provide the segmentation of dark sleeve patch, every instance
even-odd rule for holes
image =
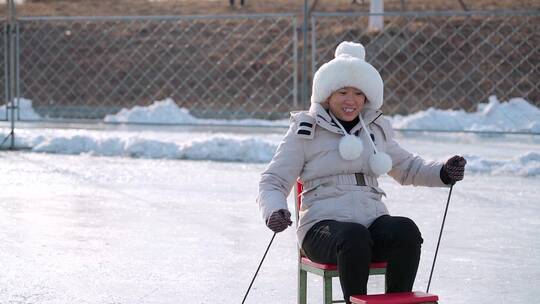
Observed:
[[[313,125],[313,124],[306,122],[300,122],[299,126],[302,127],[302,126],[311,128]]]
[[[375,138],[374,134],[370,133],[370,136],[373,142],[375,142]]]
[[[311,135],[311,132],[307,130],[301,130],[303,129],[299,130],[298,129],[297,134],[307,135]]]

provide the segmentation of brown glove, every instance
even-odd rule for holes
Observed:
[[[270,216],[267,222],[267,226],[273,231],[277,233],[280,232],[284,231],[286,228],[292,224],[291,218],[291,214],[288,210],[284,209],[280,209],[275,211],[270,215]]]
[[[454,184],[458,181],[461,181],[464,177],[464,172],[465,166],[467,162],[462,156],[455,155],[446,161],[446,162],[442,167],[440,173],[440,177],[442,181],[446,184]]]

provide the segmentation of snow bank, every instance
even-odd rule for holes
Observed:
[[[470,113],[463,111],[443,110],[432,108],[407,116],[396,115],[390,118],[395,129],[431,130],[456,131],[513,132],[540,133],[540,109],[521,98],[513,98],[506,102],[500,102],[495,96],[491,96],[488,103],[480,103],[476,112]],[[147,107],[137,106],[130,109],[122,109],[117,114],[105,116],[104,121],[110,123],[133,123],[211,125],[252,126],[287,127],[289,123],[288,119],[276,120],[275,121],[255,119],[229,120],[221,119],[200,119],[191,115],[188,109],[180,107],[170,98],[160,101],[156,101]],[[20,99],[20,113],[22,120],[40,120],[41,118],[32,108],[32,101],[25,99]],[[0,109],[0,119],[6,117],[6,106],[2,105]]]
[[[208,140],[204,140],[194,141],[184,146],[182,150],[183,150],[185,158],[203,160],[207,159],[214,160],[230,161],[251,162],[269,162],[278,146],[273,143],[254,138],[240,140],[222,137],[216,137]]]
[[[254,163],[269,162],[276,148],[276,144],[253,138],[242,139],[220,135],[181,143],[171,142],[170,141],[135,137],[125,137],[101,138],[88,135],[74,135],[72,136],[62,136],[50,138],[39,136],[31,140],[18,139],[18,145],[32,145],[31,151],[64,154],[86,154],[100,156],[123,156],[145,158],[153,158],[207,160],[245,162]]]
[[[474,155],[466,155],[465,157],[468,162],[466,167],[467,171],[473,172],[486,173],[497,175],[507,175],[530,176],[540,176],[540,153],[534,152],[530,152],[509,160],[490,160]]]
[[[70,130],[24,129],[18,131],[15,146],[29,149],[36,152],[67,154],[85,154],[101,156],[125,156],[129,157],[205,160],[265,163],[270,161],[281,139],[282,134],[254,133],[241,134],[237,133],[181,132],[163,132],[145,133],[129,131],[122,132],[110,131]],[[512,99],[508,102],[501,103],[493,96],[488,103],[479,105],[479,110],[473,114],[462,111],[446,111],[431,109],[405,117],[397,116],[393,118],[394,127],[412,129],[475,130],[486,130],[540,132],[540,110],[521,98]],[[110,115],[104,120],[110,122],[169,123],[243,125],[288,125],[287,120],[275,122],[258,120],[220,120],[198,119],[189,114],[187,109],[179,108],[171,98],[153,103],[147,107],[135,107],[131,109],[124,109],[115,115]],[[528,176],[540,176],[540,157],[535,143],[517,152],[507,153],[504,159],[492,159],[476,155],[481,149],[472,150],[473,154],[465,156],[468,160],[467,171],[477,173]],[[39,115],[33,111],[31,100],[20,99],[21,118],[28,120],[40,119]],[[8,130],[0,131],[0,139],[8,135]],[[0,115],[7,115],[4,105],[0,110]]]
[[[32,129],[18,132],[16,138],[16,146],[20,148],[26,148],[36,152],[79,155],[84,154],[99,156],[112,156],[161,159],[182,159],[224,161],[254,163],[266,163],[270,161],[280,141],[281,135],[269,136],[262,134],[245,134],[241,135],[221,133],[214,134],[210,133],[205,134],[188,132],[178,137],[178,133],[157,133],[140,135],[139,133],[129,132],[120,133],[112,131],[107,132],[79,130],[54,130],[47,132],[43,130]],[[534,144],[527,149],[517,152],[513,158],[510,153],[505,159],[498,158],[492,159],[474,154],[464,155],[468,161],[467,170],[470,173],[501,175],[540,176],[540,153],[535,151]],[[8,130],[0,131],[0,139],[7,135]]]
[[[463,111],[443,110],[432,108],[407,116],[396,115],[390,118],[395,129],[403,129],[459,131],[524,132],[540,133],[540,109],[531,104],[523,98],[513,98],[506,102],[500,102],[495,96],[491,96],[488,103],[479,103],[477,112],[469,113]],[[178,107],[171,98],[161,101],[157,101],[147,107],[137,106],[131,109],[123,109],[115,115],[109,115],[105,118],[105,122],[125,123],[187,124],[231,125],[288,126],[288,120],[273,121],[252,119],[235,120],[199,119],[189,114],[188,109]]]
[[[198,120],[190,114],[188,110],[184,108],[179,108],[172,99],[169,98],[162,101],[157,101],[148,107],[136,106],[131,109],[123,109],[115,115],[107,115],[104,119],[105,122],[121,123],[151,123],[174,124],[193,124]]]
[[[19,115],[20,119],[25,120],[39,120],[43,118],[35,112],[32,106],[32,101],[24,98],[18,98],[19,108]],[[0,120],[5,120],[3,119],[11,120],[11,110],[5,104],[0,107]],[[17,117],[17,112],[15,112],[15,117]],[[17,109],[14,110],[17,111]],[[7,104],[10,105],[12,104]]]
[[[495,96],[491,96],[488,103],[482,103],[478,105],[478,110],[472,113],[468,113],[462,110],[457,111],[447,110],[441,110],[432,108],[407,116],[403,116],[397,115],[392,118],[392,124],[394,128],[399,129],[444,130],[451,131],[492,131],[521,132],[540,133],[540,109],[531,104],[522,98],[513,98],[506,102],[501,103]]]
[[[274,121],[254,119],[231,120],[217,119],[200,119],[195,117],[190,114],[188,109],[180,107],[170,98],[160,101],[156,101],[147,107],[137,106],[130,109],[123,109],[115,115],[107,115],[104,119],[105,122],[116,123],[141,123],[164,124],[193,124],[216,125],[260,126],[288,126],[288,120],[280,120]]]

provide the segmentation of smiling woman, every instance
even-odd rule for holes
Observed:
[[[335,92],[329,97],[327,102],[331,112],[340,120],[348,122],[358,118],[358,116],[363,108],[366,101],[366,97],[362,91],[353,87],[345,87]]]
[[[462,179],[466,160],[460,156],[454,156],[446,162],[428,162],[402,148],[395,140],[390,122],[384,117],[379,109],[383,103],[383,81],[378,71],[365,60],[365,50],[362,44],[351,42],[341,42],[335,52],[335,58],[322,65],[314,75],[310,110],[293,114],[290,128],[260,179],[258,202],[267,226],[275,232],[282,232],[291,223],[286,198],[294,183],[299,179],[306,189],[302,194],[302,202],[307,202],[300,205],[297,233],[298,243],[307,257],[315,263],[337,264],[344,299],[348,304],[350,296],[366,294],[370,262],[375,261],[388,261],[386,277],[388,292],[404,292],[412,290],[420,258],[420,248],[423,240],[416,224],[407,217],[391,216],[381,199],[386,193],[379,187],[378,178],[387,173],[402,185],[444,187]]]
[[[351,128],[358,124],[360,113],[364,106],[366,98],[362,91],[353,87],[344,87],[334,92],[324,103],[326,108],[329,108],[329,113],[346,135],[340,140],[339,147],[339,151],[342,158],[349,160],[353,160],[359,157],[363,149],[362,141],[358,137],[347,134]]]

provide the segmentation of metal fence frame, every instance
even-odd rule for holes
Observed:
[[[16,94],[17,78],[16,74],[17,65],[16,54],[18,45],[15,37],[16,15],[15,4],[13,0],[8,0],[7,3],[8,4],[7,17],[4,21],[3,31],[4,57],[4,87],[6,115],[6,120],[10,120],[10,131],[7,136],[0,141],[0,150],[10,138],[9,146],[10,150],[15,148],[15,114],[18,113],[18,99],[15,98]]]
[[[9,68],[8,64],[9,60],[9,44],[7,40],[9,36],[9,27],[8,23],[4,20],[2,20],[2,39],[0,43],[2,44],[4,54],[3,54],[2,58],[3,62],[0,66],[4,69],[2,74],[3,76],[4,94],[4,101],[10,101],[9,90],[9,85],[8,81],[9,75]],[[0,117],[0,121],[8,121],[9,117],[7,107],[8,102],[6,102],[6,112],[4,116]]]
[[[71,22],[88,23],[87,26],[98,26],[102,23],[110,22],[123,28],[124,24],[127,24],[126,28],[141,26],[147,25],[153,23],[158,28],[168,24],[165,22],[180,23],[187,23],[188,30],[193,25],[201,25],[196,22],[206,22],[211,23],[217,21],[226,21],[217,26],[230,26],[236,22],[241,26],[248,22],[253,21],[253,23],[264,25],[263,22],[269,23],[274,22],[268,30],[274,30],[279,28],[280,32],[274,37],[275,41],[272,41],[274,48],[278,45],[278,39],[286,39],[287,46],[281,49],[286,51],[280,51],[272,55],[275,60],[283,54],[287,54],[287,61],[283,66],[279,66],[275,71],[271,71],[273,76],[279,74],[286,68],[290,68],[287,72],[286,79],[273,78],[274,82],[281,81],[278,87],[273,88],[275,92],[282,87],[281,82],[288,81],[288,91],[287,96],[281,95],[278,104],[282,104],[284,100],[290,101],[293,107],[298,106],[298,71],[298,56],[297,52],[298,46],[298,41],[296,28],[297,20],[295,15],[291,13],[285,14],[258,14],[242,15],[220,16],[132,16],[92,17],[25,17],[19,19],[19,24],[31,22]],[[249,43],[245,43],[232,39],[221,39],[214,44],[216,45],[225,44],[225,46],[231,46],[226,43],[236,46],[247,46],[247,51],[239,55],[233,54],[230,58],[245,56],[245,54],[252,55],[253,51],[249,49]],[[205,82],[216,83],[212,80],[223,80],[223,75],[213,75],[216,79],[211,79],[210,72],[218,72],[215,65],[204,73],[206,74],[201,77]],[[268,72],[270,66],[264,66],[258,71],[257,71],[250,81],[261,81],[262,73]],[[257,34],[261,27],[253,27],[241,38],[254,39],[248,35],[251,33]],[[253,86],[239,88],[234,85],[233,81],[226,79],[228,83],[226,88],[234,88],[243,90],[252,89]],[[182,79],[180,85],[183,86],[191,80],[196,79],[196,87],[201,83],[198,79],[187,77]],[[268,95],[260,96],[259,100],[262,104],[271,102],[270,98],[276,97]],[[241,66],[238,70],[232,70],[232,72],[249,72],[252,70]],[[265,45],[263,51],[263,55],[268,56],[271,49]],[[154,96],[150,96],[151,101],[163,99],[170,96],[164,96],[160,97]],[[189,33],[188,31],[182,32],[181,30],[178,35],[182,38]],[[252,60],[257,62],[260,58],[261,54],[256,54]],[[286,27],[278,27],[278,22],[287,22]],[[187,57],[185,62],[193,63],[193,57]],[[201,64],[213,63],[208,57]],[[257,87],[256,91],[261,91],[261,89],[270,89],[264,86]],[[248,100],[243,105],[251,104],[252,106],[258,106]],[[273,113],[267,109],[263,109],[263,113]],[[253,112],[246,112],[247,116],[252,116]],[[194,114],[204,117],[205,113]],[[130,43],[134,40],[130,38],[126,41]],[[224,95],[217,95],[214,99],[222,97]],[[17,38],[22,39],[22,34],[19,34]],[[140,85],[139,79],[134,84]],[[20,86],[19,87],[18,95],[21,95]],[[193,46],[198,45],[193,40]],[[141,104],[132,104],[130,107]],[[185,56],[186,51],[181,51]],[[275,63],[272,58],[270,63]],[[132,55],[140,55],[138,52]],[[248,79],[240,77],[240,79],[246,80]],[[224,37],[228,37],[226,32]],[[21,63],[18,68],[22,68]],[[269,83],[273,79],[268,79]],[[26,81],[22,80],[21,84]],[[139,69],[135,69],[137,73]],[[241,109],[238,108],[237,113]],[[203,30],[206,27],[202,26]]]
[[[387,12],[380,14],[374,14],[367,12],[341,13],[332,13],[316,12],[305,14],[309,17],[304,19],[303,25],[299,29],[297,21],[298,16],[294,13],[276,14],[227,15],[214,16],[210,15],[202,16],[131,16],[91,17],[23,17],[17,18],[13,6],[13,11],[9,9],[10,15],[4,24],[4,84],[6,105],[13,101],[9,108],[15,115],[9,116],[7,112],[5,117],[0,117],[0,121],[11,120],[12,134],[15,127],[15,121],[20,120],[19,103],[19,97],[21,97],[20,79],[20,55],[20,24],[27,21],[68,20],[120,21],[135,20],[189,20],[194,21],[207,19],[222,20],[248,19],[282,17],[292,17],[293,32],[291,36],[293,45],[292,50],[293,65],[292,76],[293,80],[292,89],[293,99],[291,109],[305,108],[309,103],[310,80],[317,66],[318,39],[317,25],[319,19],[336,17],[359,18],[380,15],[384,17],[395,18],[401,17],[406,18],[441,17],[506,17],[527,16],[540,17],[540,12],[534,11],[500,11],[438,12],[434,11],[428,12]],[[298,34],[299,30],[302,34],[302,61],[298,61],[298,52],[300,48]],[[540,68],[538,63],[534,63],[532,67]],[[538,50],[539,45],[535,45],[535,52]],[[68,119],[64,119],[60,122],[71,121]],[[312,27],[308,27],[308,18]],[[303,75],[300,83],[299,74]],[[14,136],[11,135],[13,147]],[[536,32],[540,32],[539,24]],[[306,59],[311,56],[311,61]]]

